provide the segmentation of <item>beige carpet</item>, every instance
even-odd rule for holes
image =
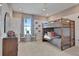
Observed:
[[[67,49],[63,51],[62,51],[56,47],[48,43],[44,42],[23,42],[25,43],[20,42],[19,44],[18,51],[18,55],[21,56],[79,56],[79,47],[74,47]]]

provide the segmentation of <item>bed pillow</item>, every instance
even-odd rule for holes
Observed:
[[[51,36],[54,37],[56,36],[56,33],[55,32],[51,32]]]
[[[47,32],[48,36],[51,37],[51,32]]]
[[[47,36],[49,35],[44,35],[44,39],[47,40],[51,40],[51,37]]]

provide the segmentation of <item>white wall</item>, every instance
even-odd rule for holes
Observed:
[[[7,4],[5,3],[6,4],[2,4],[1,12],[0,21],[0,55],[2,55],[2,40],[4,32],[4,16],[6,12],[10,13],[10,11]]]
[[[11,25],[10,30],[13,30],[20,39],[21,28],[21,24],[22,18],[24,14],[18,13],[19,12],[14,12],[13,15],[13,17],[10,22],[11,22]],[[45,19],[46,21],[46,18],[41,16],[37,16],[33,15],[34,25],[34,34],[36,34],[36,40],[41,41],[42,41],[42,23]],[[38,22],[38,24],[35,24],[35,22]],[[37,26],[41,25],[40,26],[40,27]],[[40,32],[37,31],[41,30],[40,31]],[[17,40],[20,41],[20,40],[21,39]],[[27,17],[27,14],[26,15]],[[39,29],[36,29],[37,28]]]
[[[45,17],[37,17],[39,18],[35,18],[34,21],[34,32],[36,35],[36,40],[38,41],[42,41],[42,33],[43,35],[42,31],[43,33],[42,28],[42,23],[47,20],[46,19]],[[36,24],[37,21],[38,24]],[[39,26],[40,24],[40,28]],[[39,31],[40,29],[40,33]],[[37,28],[39,29],[36,29]]]
[[[13,16],[11,20],[11,25],[10,30],[14,31],[17,37],[18,37],[18,41],[20,41],[19,37],[20,39],[21,27],[22,14],[14,13],[13,12]]]

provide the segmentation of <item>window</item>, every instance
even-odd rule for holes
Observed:
[[[32,22],[31,17],[26,17],[24,20],[24,35],[28,34],[27,33],[28,31],[31,36],[31,26]]]

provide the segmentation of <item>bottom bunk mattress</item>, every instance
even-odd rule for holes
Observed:
[[[59,48],[61,48],[61,38],[53,37],[47,36],[49,35],[44,35],[44,40],[46,40],[50,43],[58,47]]]
[[[59,48],[61,48],[61,38],[56,38],[52,39],[48,42],[58,47]]]

